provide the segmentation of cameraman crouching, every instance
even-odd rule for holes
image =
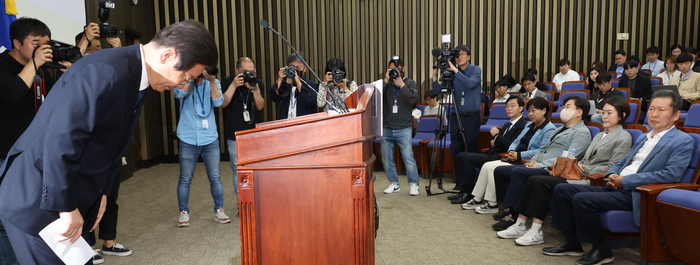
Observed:
[[[480,103],[481,93],[481,68],[469,63],[471,55],[470,49],[466,45],[461,45],[456,47],[459,52],[459,56],[454,60],[459,69],[450,61],[448,71],[454,72],[454,86],[453,107],[450,116],[450,122],[449,126],[451,143],[450,150],[452,157],[456,157],[457,153],[462,152],[466,149],[468,152],[477,153],[477,143],[479,128],[481,124],[480,115],[481,107]],[[432,78],[433,93],[439,94],[443,88],[443,83],[439,81],[438,70],[434,68]],[[458,108],[460,117],[467,146],[465,147],[460,134],[459,125],[455,108]]]

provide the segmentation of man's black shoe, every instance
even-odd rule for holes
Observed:
[[[580,244],[575,245],[567,243],[566,241],[552,247],[546,247],[542,249],[544,254],[554,256],[583,256],[584,252]]]
[[[460,197],[464,194],[466,194],[466,192],[462,192],[460,189],[460,192],[456,194],[448,196],[447,197],[448,200],[453,200]]]
[[[509,215],[505,217],[500,221],[492,226],[493,229],[497,231],[501,231],[506,229],[512,225],[516,223],[516,221],[511,217],[513,216],[509,214]]]
[[[496,220],[498,221],[502,219],[506,216],[510,214],[510,208],[506,208],[496,213],[498,214],[493,215],[494,220]]]
[[[451,204],[461,204],[465,203],[471,199],[470,196],[471,198],[470,194],[466,193],[462,193],[461,196],[460,196],[456,198],[451,200]]]
[[[614,259],[612,252],[607,253],[603,253],[602,251],[596,249],[592,249],[590,252],[576,262],[577,264],[584,265],[597,265],[606,264],[612,262]]]
[[[461,184],[459,183],[455,183],[455,186],[451,189],[454,190],[461,191]]]

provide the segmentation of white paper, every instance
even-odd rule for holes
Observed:
[[[60,225],[60,218],[50,224],[39,232],[39,235],[64,263],[68,265],[82,265],[92,258],[95,253],[94,251],[85,240],[81,237],[74,243],[70,245],[70,239],[58,242],[60,236],[54,233]]]

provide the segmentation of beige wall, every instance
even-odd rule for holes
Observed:
[[[370,82],[381,77],[391,56],[397,54],[405,58],[407,76],[418,81],[420,95],[429,87],[429,79],[434,58],[430,54],[431,49],[439,45],[440,34],[451,33],[454,45],[465,44],[472,48],[472,62],[483,69],[483,86],[490,86],[507,72],[519,79],[527,68],[534,67],[540,70],[540,80],[549,81],[557,71],[556,62],[561,58],[571,59],[573,70],[586,72],[593,61],[601,59],[608,67],[613,61],[613,52],[619,48],[639,56],[644,61],[644,48],[655,44],[662,49],[662,57],[666,56],[671,45],[678,42],[686,47],[700,45],[700,1],[678,0],[619,0],[524,1],[482,0],[465,1],[439,0],[328,1],[324,0],[286,1],[260,0],[248,1],[208,0],[182,0],[176,1],[154,0],[155,29],[160,29],[172,23],[185,19],[201,20],[212,31],[220,48],[221,77],[231,75],[236,59],[243,56],[252,57],[257,63],[258,75],[269,89],[279,66],[283,66],[287,55],[292,51],[278,38],[258,25],[259,19],[265,19],[300,51],[304,52],[311,67],[321,73],[328,58],[339,57],[345,62],[349,77],[361,84]],[[177,103],[170,93],[161,96],[161,127],[164,134],[175,129],[177,117]],[[277,105],[267,101],[263,115],[267,121],[275,119],[279,111]],[[163,140],[165,154],[176,154],[175,141]],[[616,41],[616,32],[630,33],[630,41]],[[224,129],[219,125],[221,135]]]

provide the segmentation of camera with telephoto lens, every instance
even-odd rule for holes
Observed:
[[[58,64],[58,62],[63,61],[74,63],[79,59],[82,58],[82,55],[79,48],[75,46],[65,45],[52,41],[50,41],[46,44],[51,46],[53,57],[53,62],[47,62],[43,65],[48,68],[59,69],[66,69],[63,65]],[[41,46],[37,46],[35,50],[38,48]]]
[[[295,66],[294,65],[291,65],[284,67],[283,72],[286,76],[288,78],[293,78],[297,75],[300,75],[300,73],[299,69]]]
[[[98,14],[98,18],[100,21],[99,27],[100,33],[100,38],[118,38],[121,34],[121,30],[116,26],[110,25],[106,22],[109,16],[110,9],[115,9],[115,4],[110,1],[100,1],[99,4]]]
[[[244,80],[244,82],[249,84],[251,86],[256,86],[257,84],[257,79],[253,73],[247,70],[243,72],[242,76]]]
[[[334,70],[336,71],[331,72],[331,73],[333,80],[334,83],[343,83],[346,76],[346,72],[339,69]]]

